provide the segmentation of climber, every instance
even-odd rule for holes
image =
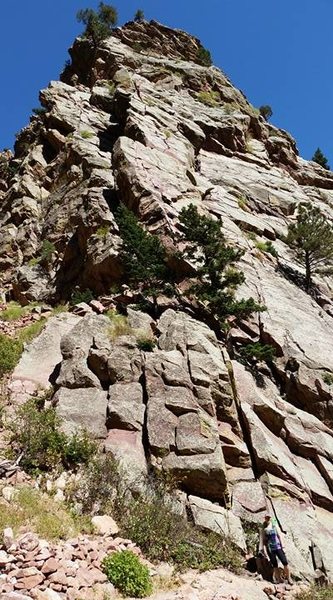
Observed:
[[[284,579],[286,579],[289,584],[292,584],[291,576],[287,558],[283,549],[282,539],[282,535],[277,524],[270,515],[265,515],[263,524],[262,524],[260,532],[260,539],[259,552],[266,555],[266,551],[273,569],[273,583],[281,583],[278,565],[278,558],[284,567]]]

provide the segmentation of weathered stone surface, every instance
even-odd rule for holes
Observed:
[[[189,503],[195,524],[206,529],[216,532],[226,538],[231,538],[235,544],[243,550],[246,550],[246,543],[240,519],[230,511],[211,502],[195,496],[189,496]]]
[[[143,402],[143,391],[140,383],[133,382],[134,383],[117,383],[109,387],[109,395],[107,415],[109,428],[136,430],[141,431],[144,418],[145,408]]]
[[[143,490],[145,485],[148,472],[144,448],[142,442],[142,437],[141,432],[112,429],[108,433],[104,446],[106,452],[110,452],[116,459],[119,463],[122,475],[122,479],[127,486],[132,490],[137,492]]]
[[[107,393],[101,390],[93,388],[83,389],[84,388],[75,389],[61,388],[54,396],[52,401],[55,406],[58,415],[62,421],[62,429],[67,434],[71,434],[83,428],[96,438],[105,438],[107,434],[106,425],[107,397]]]
[[[70,331],[79,321],[78,317],[67,313],[62,313],[49,319],[46,324],[40,335],[33,340],[25,349],[22,356],[11,377],[10,388],[14,401],[22,402],[27,399],[28,395],[32,393],[36,390],[44,390],[50,387],[50,378],[52,374],[61,361],[60,342],[61,338]]]

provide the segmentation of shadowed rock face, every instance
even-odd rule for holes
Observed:
[[[152,326],[159,343],[152,353],[140,352],[133,334],[110,339],[107,317],[92,315],[48,327],[26,352],[12,379],[12,396],[29,393],[31,379],[46,387],[48,375],[35,379],[39,353],[48,352],[50,376],[57,365],[55,404],[69,431],[79,424],[87,426],[120,461],[133,489],[141,489],[149,468],[168,470],[179,482],[194,518],[208,528],[216,529],[215,514],[225,529],[228,509],[232,509],[234,540],[243,545],[238,519],[257,523],[268,510],[274,510],[287,534],[285,543],[292,566],[299,573],[309,577],[313,571],[309,547],[312,541],[321,548],[327,572],[333,578],[332,545],[333,473],[333,389],[324,373],[333,373],[332,278],[315,276],[313,297],[303,290],[304,274],[283,240],[298,204],[309,200],[333,220],[333,173],[300,158],[292,136],[266,122],[219,69],[198,64],[199,41],[183,32],[146,22],[126,24],[94,51],[87,40],[77,39],[70,51],[72,61],[59,82],[53,82],[39,95],[46,113],[33,119],[18,137],[14,159],[7,155],[2,159],[0,173],[0,256],[1,288],[22,302],[67,299],[76,286],[91,289],[96,295],[106,293],[123,275],[118,253],[121,243],[113,212],[119,200],[126,204],[148,230],[161,236],[166,245],[172,245],[180,209],[192,202],[206,213],[222,219],[227,240],[246,250],[241,264],[247,279],[238,294],[260,300],[268,310],[229,332],[230,341],[237,345],[260,339],[275,346],[277,357],[271,370],[264,368],[259,379],[234,359],[231,364],[226,349],[207,326],[180,311],[166,310]],[[55,245],[49,261],[39,261],[44,239]],[[258,242],[272,241],[278,257],[261,250]],[[150,319],[142,316],[144,327],[150,329]],[[26,368],[31,364],[33,373],[30,378]],[[62,335],[60,366],[59,331]]]

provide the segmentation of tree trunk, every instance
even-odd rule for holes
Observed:
[[[305,254],[305,267],[306,271],[305,280],[305,287],[307,292],[308,292],[311,284],[311,270],[309,253],[307,251]]]

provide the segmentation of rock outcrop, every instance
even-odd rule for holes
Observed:
[[[127,311],[131,330],[113,337],[108,317],[90,313],[83,317],[71,315],[53,317],[40,337],[27,348],[10,382],[12,396],[23,399],[38,386],[46,388],[51,380],[56,390],[52,399],[67,432],[83,425],[118,459],[132,489],[141,490],[149,468],[170,472],[184,491],[183,503],[193,519],[205,528],[229,533],[240,547],[246,547],[241,523],[258,523],[267,509],[274,514],[286,533],[285,545],[294,572],[309,579],[313,576],[312,543],[321,548],[328,577],[333,580],[333,556],[329,549],[333,542],[333,386],[333,359],[331,349],[333,338],[332,278],[315,276],[312,296],[304,290],[304,274],[284,240],[288,224],[294,220],[298,203],[309,200],[333,220],[333,173],[300,158],[292,136],[266,122],[218,68],[202,66],[198,60],[200,44],[195,38],[152,22],[126,24],[94,50],[87,39],[77,39],[70,51],[71,61],[59,82],[53,82],[39,95],[44,110],[18,135],[14,157],[1,155],[0,186],[0,283],[4,293],[22,302],[67,300],[76,288],[89,289],[97,296],[110,293],[112,285],[122,283],[121,240],[113,212],[119,200],[136,213],[141,223],[171,247],[179,230],[178,213],[192,202],[203,212],[222,219],[226,238],[245,251],[241,266],[247,278],[239,294],[254,297],[268,308],[261,315],[230,329],[228,348],[260,340],[275,347],[277,357],[272,366],[258,365],[255,373],[230,357],[226,346],[209,327],[175,306],[162,305],[157,319]],[[139,351],[135,330],[143,328],[156,336],[157,345],[152,352]],[[273,242],[276,257],[263,250],[266,241]],[[181,264],[179,278],[184,278],[189,265]],[[45,239],[50,243],[48,257],[42,249]],[[40,361],[44,347],[46,360]]]

